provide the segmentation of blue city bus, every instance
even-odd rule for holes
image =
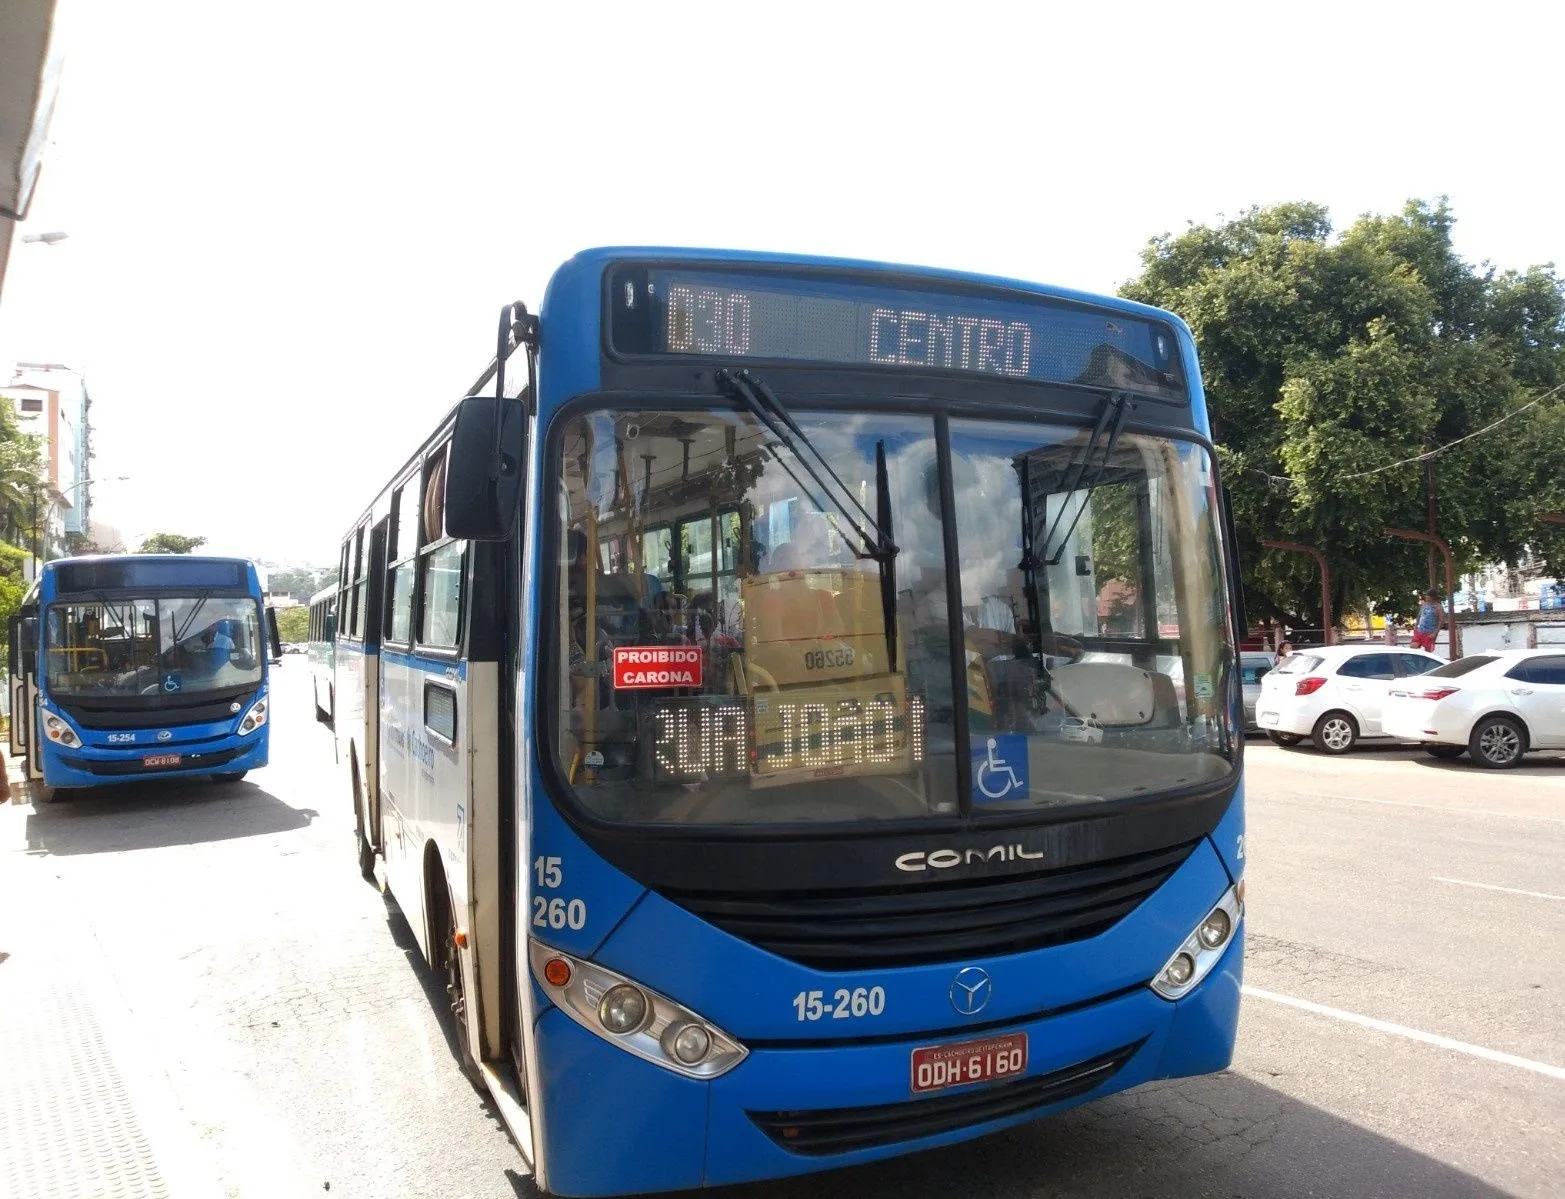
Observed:
[[[246,560],[178,555],[129,555],[68,558],[45,563],[11,631],[12,754],[26,757],[29,778],[42,782],[41,797],[51,799],[57,790],[202,774],[231,782],[268,763],[268,641],[262,589],[255,566]]]
[[[451,1000],[460,1065],[494,1100],[543,1191],[572,1197],[659,1191],[798,1175],[957,1142],[1149,1081],[1218,1071],[1230,1062],[1239,1010],[1243,935],[1242,708],[1233,545],[1191,333],[1170,313],[1116,299],[946,271],[727,251],[595,249],[556,270],[536,318],[518,303],[503,310],[495,361],[352,522],[341,547],[334,681],[337,742],[352,785],[359,869],[392,893]]]

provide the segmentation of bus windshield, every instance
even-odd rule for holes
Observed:
[[[163,697],[257,685],[262,681],[263,655],[259,605],[249,597],[162,594],[153,596],[59,602],[49,606],[46,629],[46,688],[52,695],[99,698],[140,696]]]
[[[949,421],[950,495],[944,491],[936,422],[932,415],[807,411],[793,414],[832,472],[815,472],[750,414],[724,410],[602,410],[571,419],[559,438],[560,528],[552,709],[557,765],[577,799],[597,818],[639,823],[782,824],[910,819],[1095,803],[1216,781],[1232,769],[1231,668],[1210,467],[1205,449],[1166,438],[987,420]],[[871,555],[865,514],[873,514],[896,553]],[[969,761],[957,761],[959,717],[969,726]],[[947,577],[947,541],[955,539],[958,578]]]

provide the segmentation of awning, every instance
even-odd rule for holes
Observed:
[[[37,179],[58,90],[61,58],[56,29],[56,0],[4,0],[0,5],[0,216],[18,220],[25,216]]]

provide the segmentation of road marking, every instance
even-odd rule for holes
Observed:
[[[1296,792],[1301,797],[1348,800],[1366,803],[1424,809],[1459,815],[1474,815],[1511,818],[1565,824],[1565,818],[1519,813],[1500,812],[1489,810],[1464,808],[1410,801],[1403,801],[1333,793]]]
[[[1242,986],[1242,993],[1249,997],[1262,999],[1351,1023],[1374,1030],[1394,1035],[1490,1061],[1523,1069],[1565,1082],[1565,1068],[1529,1059],[1367,1016],[1250,986]]]
[[[1439,876],[1430,876],[1432,881],[1437,881],[1445,883],[1545,899],[1560,901],[1565,901],[1565,895],[1559,895],[1456,879]]]

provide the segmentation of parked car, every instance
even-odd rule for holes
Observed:
[[[1288,655],[1262,677],[1256,722],[1278,745],[1291,746],[1309,738],[1318,750],[1336,755],[1351,750],[1360,738],[1383,736],[1382,709],[1390,689],[1398,680],[1425,675],[1444,664],[1442,659],[1422,651],[1364,644],[1314,647]]]
[[[1420,742],[1435,757],[1456,758],[1466,751],[1477,764],[1491,768],[1515,767],[1528,750],[1565,748],[1565,651],[1558,647],[1530,650],[1486,651],[1449,663],[1422,676],[1416,685],[1392,687],[1385,709],[1384,724],[1388,734]]]
[[[1246,731],[1257,730],[1257,704],[1262,691],[1261,683],[1264,676],[1274,667],[1276,660],[1272,653],[1260,651],[1242,651],[1240,658],[1240,666]]]

